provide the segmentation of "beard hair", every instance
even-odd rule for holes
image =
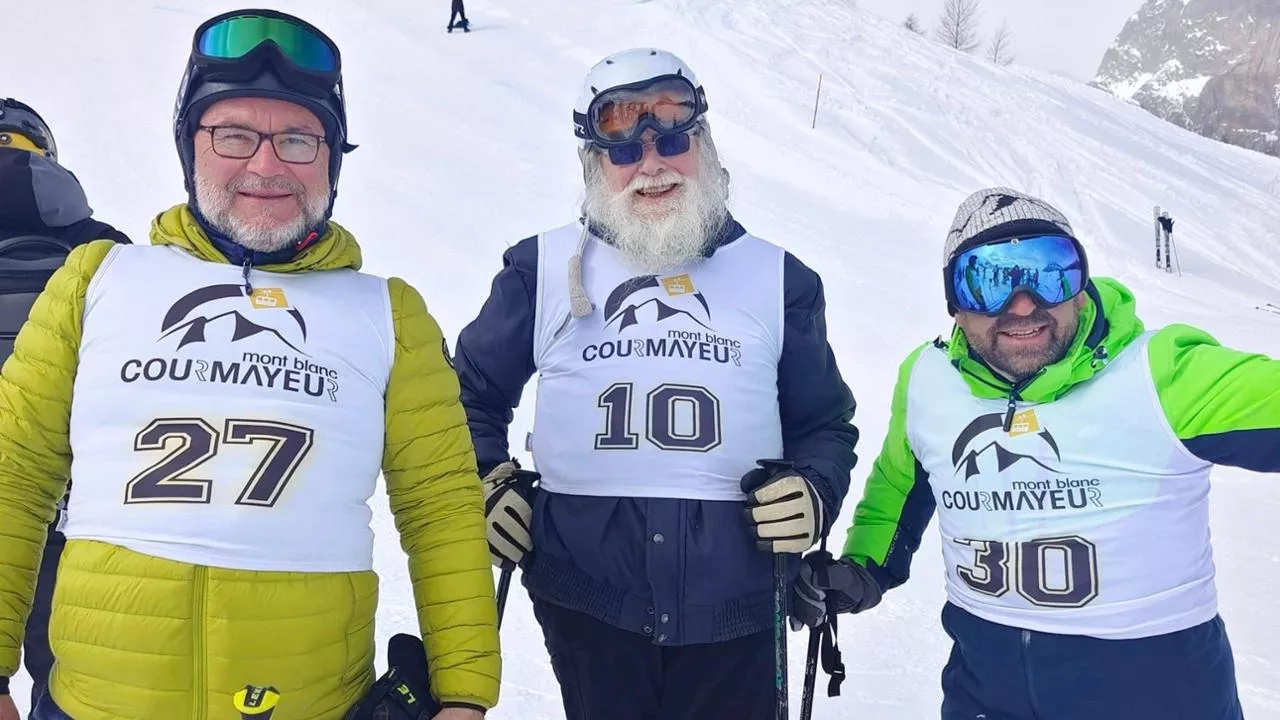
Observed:
[[[974,346],[978,355],[1014,382],[1019,382],[1035,374],[1043,368],[1056,363],[1063,359],[1073,344],[1079,328],[1078,313],[1071,314],[1074,321],[1064,324],[1058,322],[1046,309],[1038,307],[1029,315],[1022,317],[1001,316],[981,339],[981,347]],[[1049,335],[1049,341],[1043,348],[1015,353],[1002,350],[999,341],[999,332],[1010,330],[1018,330],[1028,326],[1034,326],[1045,323],[1045,330]]]
[[[614,193],[608,186],[602,166],[604,153],[593,150],[584,155],[585,173],[585,193],[583,211],[588,220],[600,229],[606,241],[621,252],[628,266],[640,273],[657,274],[685,265],[698,259],[720,231],[728,216],[727,204],[729,189],[727,174],[723,171],[709,133],[704,130],[698,138],[699,170],[695,176],[683,177],[673,171],[665,171],[655,176],[636,175],[624,190]],[[635,203],[636,191],[675,183],[680,186],[674,196],[658,202],[648,211],[637,211]]]
[[[195,180],[197,208],[209,224],[237,244],[250,250],[271,253],[297,243],[323,222],[328,206],[330,194],[328,184],[311,193],[300,182],[281,176],[266,178],[251,174],[236,177],[224,186],[219,186],[206,176],[197,173]],[[244,217],[233,214],[232,208],[237,192],[244,189],[259,190],[284,190],[292,193],[300,200],[300,212],[292,219],[283,223],[274,222],[270,208],[253,217]]]

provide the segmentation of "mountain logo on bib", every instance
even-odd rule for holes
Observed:
[[[234,343],[248,338],[264,336],[274,339],[292,351],[306,356],[301,347],[307,339],[307,326],[301,311],[289,305],[282,288],[260,288],[247,293],[242,284],[218,284],[199,288],[182,297],[171,306],[162,319],[160,340],[172,337],[178,337],[177,350],[189,345],[219,340]]]
[[[634,325],[663,323],[684,317],[705,329],[711,330],[709,304],[701,291],[696,290],[689,275],[683,275],[660,278],[654,275],[637,276],[627,280],[617,286],[608,296],[604,309],[605,326],[615,326],[619,333]]]
[[[1004,413],[994,413],[980,416],[971,422],[958,436],[953,446],[952,459],[957,475],[963,470],[965,482],[993,465],[998,474],[1019,463],[1032,463],[1051,473],[1060,472],[1041,460],[1050,455],[1060,463],[1061,455],[1057,442],[1048,429],[1041,428],[1033,409],[1014,415],[1014,421],[1009,433],[1003,431]]]

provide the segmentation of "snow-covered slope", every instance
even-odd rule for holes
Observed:
[[[569,114],[582,75],[599,56],[630,45],[662,45],[686,57],[708,89],[713,131],[734,181],[734,212],[749,229],[788,248],[824,275],[832,345],[859,402],[860,462],[838,528],[846,527],[857,493],[884,436],[895,369],[912,347],[950,329],[939,280],[943,237],[957,203],[974,189],[1001,183],[1042,196],[1065,211],[1090,249],[1093,270],[1130,283],[1148,326],[1183,320],[1207,328],[1226,343],[1280,356],[1280,316],[1254,307],[1280,301],[1280,161],[1187,133],[1094,88],[957,54],[838,0],[470,0],[473,33],[444,34],[447,4],[407,0],[293,0],[270,5],[300,14],[329,31],[343,46],[353,141],[361,147],[346,159],[335,217],[360,238],[369,272],[401,275],[420,288],[451,341],[481,305],[504,248],[525,236],[575,218],[581,183]],[[36,105],[55,128],[64,161],[85,182],[97,214],[141,238],[155,213],[185,198],[169,128],[173,98],[194,27],[210,14],[237,6],[224,0],[76,2],[15,3],[0,26],[0,48],[22,62],[5,65],[0,91]],[[890,594],[881,606],[840,626],[850,676],[841,699],[818,698],[816,718],[910,720],[938,716],[938,675],[949,647],[936,618],[943,601],[939,543],[930,532],[908,585]],[[1214,526],[1224,617],[1232,630],[1247,716],[1280,720],[1280,624],[1271,608],[1280,587],[1280,551],[1273,550],[1272,517],[1280,505],[1279,479],[1223,470],[1217,474]],[[504,629],[505,680],[502,703],[491,718],[562,718],[557,688],[524,592],[516,587]],[[384,582],[378,636],[416,628],[403,559],[382,496],[375,496],[379,570]],[[1158,203],[1176,216],[1181,277],[1155,270],[1150,208]],[[796,634],[791,645],[793,689],[800,685],[805,638]],[[513,447],[521,447],[532,409],[522,407],[512,430]],[[811,129],[819,73],[823,75],[816,129]]]

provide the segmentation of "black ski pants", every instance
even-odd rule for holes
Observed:
[[[655,645],[650,637],[611,626],[590,616],[534,598],[533,604],[560,687],[567,720],[706,720],[710,718],[732,718],[736,720],[773,720],[775,708],[772,630],[720,643],[683,646]]]
[[[449,25],[452,26],[455,24],[455,20],[460,17],[461,21],[466,22],[466,18],[464,4],[464,0],[452,0],[451,15]]]
[[[48,633],[52,596],[59,563],[66,540],[65,536],[51,527],[48,532],[40,567],[32,609],[27,621],[23,646],[23,659],[25,667],[32,680],[31,707],[35,707],[36,701],[44,692],[54,660],[49,642]]]

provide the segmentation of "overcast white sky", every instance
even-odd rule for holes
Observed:
[[[1085,81],[1092,80],[1104,54],[1129,17],[1142,6],[1144,0],[981,0],[984,38],[1006,18],[1012,33],[1015,63]],[[857,0],[859,6],[890,19],[902,20],[913,11],[930,31],[935,26],[944,0]]]

